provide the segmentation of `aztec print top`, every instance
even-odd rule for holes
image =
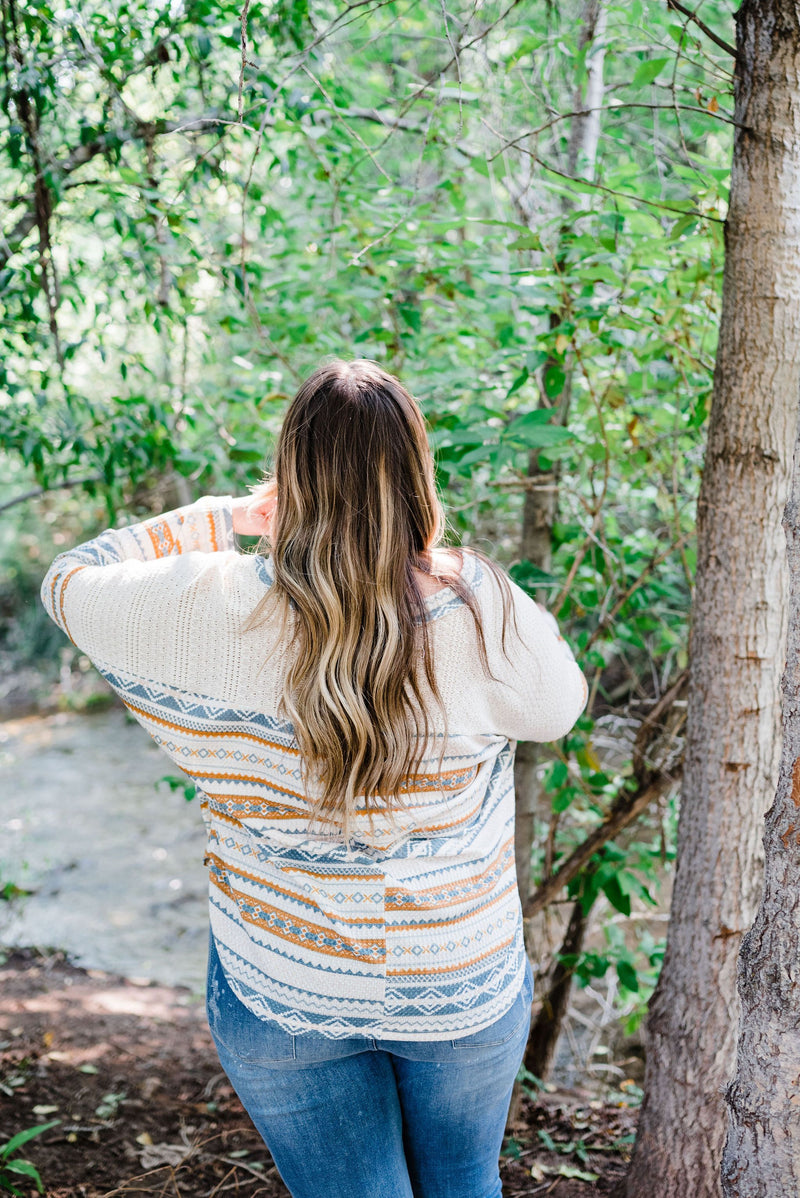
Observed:
[[[292,726],[277,714],[288,645],[268,623],[244,634],[241,626],[273,579],[271,558],[237,551],[229,498],[206,497],[191,505],[119,530],[111,530],[55,559],[42,583],[42,601],[53,619],[91,660],[156,743],[196,782],[206,829],[211,927],[229,985],[248,1009],[296,1034],[313,1029],[333,1038],[357,1035],[418,1041],[457,1038],[486,1028],[509,1009],[522,985],[525,967],[521,910],[515,879],[513,762],[517,739],[548,741],[568,733],[586,703],[587,684],[554,623],[517,585],[511,585],[522,644],[508,628],[508,661],[500,649],[502,604],[498,584],[473,553],[463,553],[462,575],[480,604],[493,682],[482,670],[470,611],[449,587],[425,599],[436,674],[450,724],[440,788],[429,771],[436,771],[444,726],[436,702],[427,707],[435,731],[419,772],[408,779],[407,803],[391,817],[357,815],[350,844],[309,834],[309,800],[301,790],[299,753]]]

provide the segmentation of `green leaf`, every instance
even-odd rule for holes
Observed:
[[[541,251],[543,248],[540,237],[536,234],[524,234],[507,245],[508,250],[513,251],[526,250]]]
[[[515,394],[524,384],[529,379],[529,372],[526,366],[522,370],[516,377],[506,394],[506,398],[508,398]]]
[[[420,333],[422,328],[421,314],[418,308],[412,305],[403,304],[398,307],[399,314],[405,323],[416,333]]]
[[[558,580],[529,561],[525,559],[510,566],[509,573],[512,579],[521,587],[527,591],[534,591],[540,588],[549,587],[558,587],[560,584]]]
[[[621,985],[631,992],[636,993],[639,991],[639,980],[636,972],[630,961],[622,959],[616,963],[616,971]]]
[[[558,790],[566,784],[569,775],[567,764],[563,761],[557,760],[551,764],[546,774],[545,781],[546,789],[550,791]]]
[[[31,1162],[23,1160],[13,1160],[4,1162],[2,1167],[5,1172],[26,1176],[32,1179],[36,1186],[39,1193],[43,1193],[44,1191],[39,1173],[35,1167]]]
[[[671,229],[669,234],[670,240],[675,240],[683,234],[692,230],[698,225],[698,219],[693,213],[687,213],[676,220]]]
[[[564,389],[566,378],[566,373],[562,367],[555,365],[551,365],[545,369],[543,380],[544,390],[549,399],[554,399],[560,396]]]
[[[229,453],[230,459],[235,462],[263,462],[265,457],[265,451],[263,446],[241,444],[230,448]]]
[[[535,412],[527,413],[511,422],[502,433],[502,440],[519,442],[529,448],[546,448],[562,444],[574,438],[574,433],[558,424],[543,423],[542,412],[546,421],[552,414],[546,410],[540,410]]]
[[[619,911],[626,916],[630,915],[631,911],[630,896],[622,890],[618,879],[615,874],[603,881],[601,888],[611,904]]]
[[[566,787],[556,794],[552,802],[552,810],[556,813],[560,813],[568,809],[576,793],[573,788]]]
[[[6,1143],[0,1147],[0,1159],[5,1159],[14,1153],[17,1149],[37,1136],[60,1124],[61,1120],[54,1120],[43,1124],[28,1128],[18,1133]]]
[[[570,1178],[591,1182],[599,1180],[600,1175],[596,1173],[579,1169],[579,1168],[561,1164],[556,1171],[558,1175]]]
[[[673,59],[666,57],[647,60],[641,63],[635,73],[632,80],[632,86],[637,87],[645,85],[650,83],[659,75],[662,70]]]

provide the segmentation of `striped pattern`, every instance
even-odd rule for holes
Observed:
[[[513,728],[501,727],[526,700],[499,690],[495,708],[512,714],[506,719],[485,706],[473,663],[457,661],[457,683],[477,716],[469,720],[453,700],[441,785],[436,778],[440,741],[435,735],[417,773],[408,778],[397,812],[357,813],[349,845],[309,825],[310,797],[303,792],[298,748],[292,726],[277,716],[278,679],[249,681],[253,650],[242,650],[233,615],[244,616],[272,579],[270,559],[236,553],[228,500],[207,499],[183,509],[100,537],[55,559],[42,586],[42,599],[53,619],[81,646],[154,741],[196,782],[206,829],[211,925],[229,984],[249,1009],[297,1034],[314,1029],[334,1038],[358,1034],[410,1040],[459,1037],[487,1026],[509,1009],[523,981],[525,962],[514,859]],[[584,703],[585,683],[567,648],[539,614],[534,619],[539,655],[555,651],[562,664],[542,727],[568,730]],[[444,636],[460,627],[464,604],[448,588],[426,600],[427,617]],[[483,572],[478,558],[465,554],[464,579],[480,596]],[[446,649],[434,643],[437,672]],[[206,668],[219,689],[202,682]]]

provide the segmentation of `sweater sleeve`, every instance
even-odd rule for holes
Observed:
[[[41,588],[41,599],[50,617],[95,663],[116,664],[114,647],[125,630],[147,621],[149,595],[156,585],[163,597],[171,590],[174,594],[190,585],[219,552],[236,550],[230,497],[204,497],[195,503],[121,529],[109,529],[89,541],[57,556],[46,573]]]
[[[487,697],[493,730],[506,735],[509,739],[545,742],[557,739],[569,732],[584,708],[588,697],[588,685],[567,643],[560,634],[555,618],[538,605],[516,584],[511,582],[513,609],[520,636],[516,636],[513,621],[509,621],[505,640],[507,657],[501,645],[502,607],[496,583],[492,589],[495,593],[486,640],[489,665],[496,681],[487,681]]]

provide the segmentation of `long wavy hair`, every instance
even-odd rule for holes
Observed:
[[[488,675],[489,668],[480,609],[458,571],[434,571],[430,553],[443,539],[445,524],[422,412],[406,388],[372,361],[334,361],[320,366],[302,385],[288,408],[278,439],[273,472],[265,481],[275,486],[276,502],[269,535],[256,549],[273,555],[274,581],[246,623],[248,629],[280,615],[280,641],[290,625],[292,645],[278,712],[292,722],[301,757],[304,787],[311,777],[323,791],[312,807],[312,821],[329,835],[349,837],[355,811],[384,814],[403,805],[428,747],[432,726],[421,691],[422,673],[443,714],[445,730],[436,774],[424,778],[433,789],[440,777],[447,733],[447,718],[435,675],[425,601],[414,573],[416,569],[449,585],[468,607],[475,622],[480,659]],[[505,652],[506,621],[513,606],[507,575],[481,552],[472,549],[500,582],[503,606],[502,646]]]

